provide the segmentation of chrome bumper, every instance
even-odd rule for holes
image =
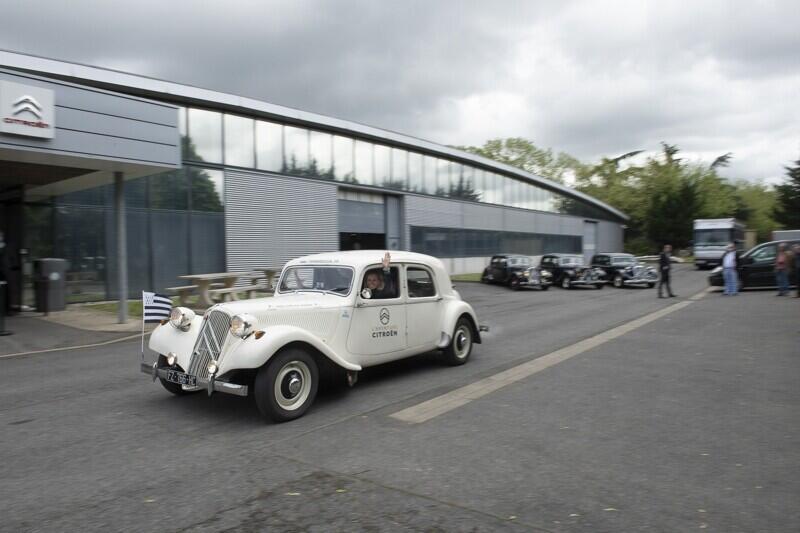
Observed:
[[[637,285],[644,284],[657,283],[658,279],[653,280],[645,279],[624,279],[623,282],[624,285]]]
[[[197,385],[199,389],[207,389],[209,397],[214,392],[221,392],[241,396],[248,396],[248,386],[244,385],[236,384],[218,380],[212,377],[210,380],[197,379]],[[141,362],[140,368],[142,372],[151,376],[154,382],[158,378],[162,378],[166,379],[168,368],[164,367],[159,367],[157,362],[151,363]]]
[[[604,284],[609,283],[605,280],[600,279],[590,280],[580,279],[570,280],[570,285],[593,285]]]

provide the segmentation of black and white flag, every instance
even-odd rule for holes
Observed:
[[[172,303],[171,298],[155,293],[142,291],[143,309],[143,322],[147,323],[152,322],[159,322],[163,319],[169,319]]]

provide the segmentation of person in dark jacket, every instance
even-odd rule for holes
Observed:
[[[665,298],[662,294],[662,288],[665,284],[666,286],[667,293],[669,297],[673,297],[677,296],[672,291],[670,282],[671,260],[671,255],[672,247],[668,244],[664,244],[663,251],[659,254],[660,278],[658,288],[658,298]]]

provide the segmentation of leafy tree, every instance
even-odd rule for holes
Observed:
[[[736,218],[744,222],[747,228],[755,230],[759,241],[770,240],[772,231],[778,227],[774,217],[775,210],[777,203],[777,195],[775,190],[766,186],[762,183],[742,181],[734,183],[738,203],[740,206],[736,214]]]
[[[795,229],[800,228],[800,158],[795,163],[795,167],[785,167],[788,181],[775,187],[777,195],[776,202],[776,206],[774,212],[775,220],[784,227],[790,229]]]
[[[559,183],[563,183],[565,178],[579,163],[576,159],[565,153],[554,154],[552,150],[539,148],[530,141],[522,138],[490,139],[482,147],[468,146],[456,146],[455,148],[519,168],[527,172],[535,174]]]

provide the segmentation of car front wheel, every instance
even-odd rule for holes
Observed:
[[[622,276],[618,274],[619,275],[615,275],[613,279],[613,283],[614,287],[618,288],[622,288],[624,285]]]
[[[564,276],[561,281],[561,287],[565,289],[571,289],[572,285],[569,278],[570,277]]]
[[[473,331],[470,323],[468,319],[462,317],[457,321],[450,344],[444,349],[444,356],[446,363],[452,366],[464,365],[471,353],[473,345]]]
[[[512,278],[510,282],[510,288],[513,290],[519,290],[520,288],[520,282],[518,278]]]
[[[278,354],[263,367],[259,371],[256,377],[254,391],[256,403],[260,413],[276,422],[283,422],[299,418],[309,409],[315,399],[319,383],[319,371],[315,360],[309,353],[301,349],[289,349]]]

